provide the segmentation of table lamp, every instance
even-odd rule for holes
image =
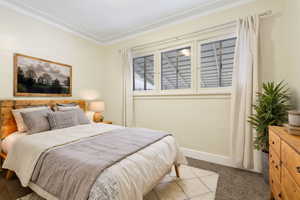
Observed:
[[[91,101],[88,106],[88,110],[94,112],[94,114],[93,118],[94,122],[102,122],[104,117],[103,116],[102,114],[105,110],[105,105],[103,101],[97,100],[95,101]]]

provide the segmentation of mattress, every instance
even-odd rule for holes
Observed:
[[[21,137],[26,136],[26,133],[25,132],[21,133],[19,132],[15,132],[11,134],[2,140],[1,145],[0,151],[1,150],[7,154],[10,150],[15,142],[15,141]]]
[[[173,136],[168,136],[151,145],[126,158],[103,171],[98,177],[91,190],[89,196],[90,200],[102,199],[103,200],[142,200],[144,195],[150,191],[171,168],[174,163],[179,164],[186,164],[186,161]],[[39,195],[47,199],[54,200],[58,199],[30,181],[31,176],[30,172],[34,166],[27,161],[29,160],[35,160],[38,155],[37,150],[42,147],[46,149],[51,145],[62,145],[52,138],[58,137],[62,137],[62,134],[69,136],[64,139],[60,138],[64,142],[71,142],[70,138],[81,138],[77,135],[90,136],[95,133],[104,132],[115,129],[124,128],[119,126],[102,124],[92,124],[90,125],[82,125],[77,127],[73,127],[62,130],[49,131],[46,133],[38,134],[34,136],[19,137],[14,143],[12,151],[9,151],[7,162],[3,166],[16,172],[17,176],[19,177],[23,186],[28,186]],[[18,157],[20,159],[15,159],[14,157]],[[48,139],[47,143],[44,139]],[[33,141],[37,141],[36,145]],[[24,163],[22,165],[22,159]],[[21,156],[20,154],[25,154]]]

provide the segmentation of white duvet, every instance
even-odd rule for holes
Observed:
[[[150,191],[170,169],[174,163],[185,165],[186,161],[179,149],[174,138],[169,136],[147,147],[106,169],[97,179],[90,192],[89,200],[142,200],[144,195]],[[35,165],[40,155],[44,152],[48,150],[67,143],[79,141],[80,139],[97,135],[111,130],[123,128],[119,126],[100,124],[91,124],[89,125],[84,125],[62,129],[55,130],[27,136],[19,139],[14,143],[13,147],[9,152],[7,158],[4,163],[3,167],[15,171],[23,186],[28,186],[38,194],[47,199],[56,200],[57,198],[48,193],[30,181]]]

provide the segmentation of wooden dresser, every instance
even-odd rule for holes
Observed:
[[[289,135],[284,127],[271,126],[269,129],[269,138],[270,150],[269,159],[270,175],[271,199],[280,200],[300,200],[300,136]]]

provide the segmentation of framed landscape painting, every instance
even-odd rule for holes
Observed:
[[[72,66],[37,58],[20,54],[14,54],[14,96],[68,96],[72,96]]]

